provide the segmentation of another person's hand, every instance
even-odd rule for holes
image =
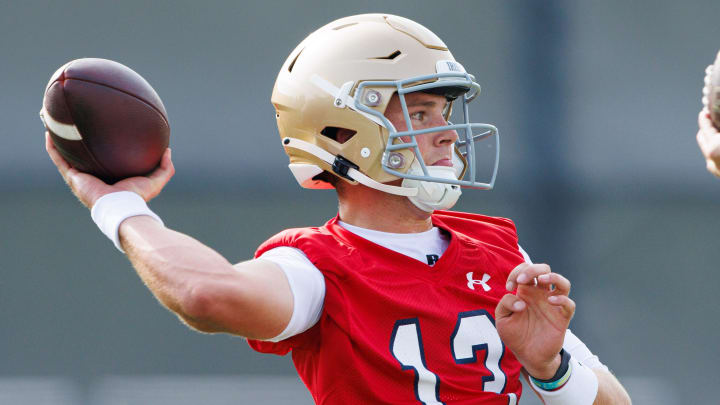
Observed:
[[[697,136],[697,141],[706,160],[707,170],[716,176],[720,178],[720,133],[713,125],[708,110],[704,109],[700,112],[698,119],[699,129]]]
[[[171,152],[169,148],[163,154],[160,166],[146,176],[141,176],[124,179],[112,185],[107,184],[96,177],[72,168],[56,149],[48,133],[46,131],[46,149],[51,159],[56,166],[61,175],[76,196],[86,207],[91,208],[98,199],[106,194],[119,191],[131,191],[137,193],[147,202],[158,195],[174,174],[175,170],[171,158]]]
[[[530,375],[538,379],[550,379],[560,367],[560,352],[562,348],[567,328],[575,310],[575,304],[568,296],[571,284],[567,279],[557,273],[553,273],[547,264],[530,264],[524,263],[517,266],[509,275],[507,285],[509,291],[517,290],[516,295],[506,294],[496,306],[496,327],[501,339],[514,354]]]

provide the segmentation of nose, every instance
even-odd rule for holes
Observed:
[[[434,142],[436,146],[444,146],[448,144],[453,145],[458,139],[458,134],[455,130],[451,129],[447,129],[436,133],[434,138]],[[449,122],[442,116],[435,120],[434,126],[444,126],[449,125]]]

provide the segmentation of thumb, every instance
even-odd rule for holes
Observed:
[[[95,203],[101,196],[110,191],[110,187],[102,181],[95,177],[86,173],[81,172],[71,167],[66,173],[66,180],[72,191],[87,208],[92,208]]]

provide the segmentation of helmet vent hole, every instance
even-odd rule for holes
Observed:
[[[351,139],[357,132],[353,130],[345,128],[333,127],[325,127],[321,132],[321,134],[341,144],[343,144]]]
[[[288,67],[288,72],[290,72],[291,73],[293,69],[295,64],[299,57],[302,53],[304,49],[304,48],[301,50],[300,50],[291,63]]]
[[[401,51],[400,50],[396,50],[396,51],[386,56],[380,57],[376,57],[371,59],[388,60],[392,60],[396,58],[401,55]]]

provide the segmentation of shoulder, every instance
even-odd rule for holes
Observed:
[[[508,218],[488,216],[479,214],[450,211],[435,211],[433,214],[433,219],[446,225],[458,231],[469,230],[476,230],[495,231],[516,236],[517,232],[514,222]]]
[[[267,251],[281,246],[296,247],[298,243],[306,239],[316,238],[322,235],[322,233],[318,227],[308,227],[306,228],[292,228],[284,230],[274,235],[261,244],[256,251],[255,257],[258,257]]]
[[[477,214],[449,211],[436,211],[433,215],[433,222],[435,225],[445,229],[452,234],[457,235],[459,240],[467,245],[478,246],[482,246],[485,248],[493,248],[511,255],[514,259],[519,258],[524,259],[519,250],[518,245],[518,237],[515,225],[510,219]]]
[[[271,237],[260,245],[254,254],[256,258],[269,250],[283,246],[296,248],[302,251],[309,257],[319,257],[331,254],[332,249],[340,246],[336,236],[328,228],[329,223],[321,227],[315,227],[295,228],[287,229]]]

